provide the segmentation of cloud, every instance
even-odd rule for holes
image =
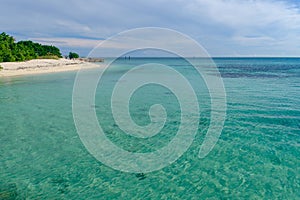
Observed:
[[[200,0],[188,1],[187,7],[191,12],[209,17],[213,21],[233,27],[263,27],[267,25],[275,23],[287,26],[297,26],[299,29],[299,9],[294,5],[290,3],[282,1],[260,0],[248,0],[244,1],[236,0],[216,0],[212,1]]]
[[[206,35],[210,41],[220,41],[219,48],[223,48],[223,55],[227,52],[236,52],[237,54],[248,55],[252,55],[256,54],[265,55],[284,56],[295,55],[295,50],[299,52],[299,46],[296,44],[300,42],[299,32],[300,34],[300,15],[298,5],[290,1],[260,0],[249,0],[245,1],[233,0],[217,0],[213,1],[197,0],[187,1],[186,8],[188,12],[201,22],[204,18],[210,23],[212,27],[211,29],[216,31],[217,33],[210,32],[208,36]],[[214,39],[216,37],[219,39]]]
[[[246,44],[244,40],[236,40],[236,38],[244,37],[247,38],[247,35],[259,35],[259,38],[268,38],[268,41],[273,41],[277,39],[283,39],[292,32],[300,32],[300,17],[299,8],[294,4],[282,1],[260,0],[249,0],[245,1],[235,0],[216,0],[214,1],[198,0],[188,1],[186,8],[196,17],[201,20],[204,18],[208,21],[216,26],[220,25],[222,31],[222,27],[226,27],[231,33],[232,39],[236,41],[242,41],[242,44]],[[215,31],[218,31],[217,27]],[[253,41],[253,39],[247,41]]]
[[[242,45],[249,46],[264,46],[270,44],[276,44],[278,41],[273,38],[265,36],[237,36],[233,38],[233,40]]]
[[[60,47],[60,46],[67,47],[87,48],[94,48],[101,40],[86,39],[74,38],[29,38],[30,40],[41,43],[41,44],[50,45],[54,45]]]
[[[300,14],[298,1],[284,0],[203,0],[155,0],[151,1],[117,0],[89,0],[85,1],[77,0],[71,0],[67,1],[57,0],[48,1],[44,0],[37,1],[33,0],[5,0],[1,2],[0,13],[0,26],[2,30],[15,35],[17,39],[40,38],[47,39],[59,38],[60,45],[65,45],[64,48],[71,47],[85,48],[93,46],[89,38],[106,38],[128,29],[149,26],[172,28],[191,36],[203,45],[213,55],[232,55],[239,54],[243,55],[266,54],[277,55],[282,52],[286,55],[295,54],[295,50],[300,52],[297,45],[300,41]]]

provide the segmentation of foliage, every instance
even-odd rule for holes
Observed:
[[[71,59],[75,58],[79,58],[79,55],[78,54],[73,52],[69,52],[69,58]]]
[[[3,68],[0,64],[0,72]]]
[[[57,47],[53,46],[46,45],[42,45],[38,43],[35,43],[31,41],[20,41],[16,43],[14,38],[3,32],[3,33],[0,34],[0,62],[5,62],[22,61],[29,60],[41,57],[48,57],[46,56],[52,57],[52,56],[60,58],[62,57],[60,51]]]

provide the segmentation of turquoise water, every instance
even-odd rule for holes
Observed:
[[[146,125],[149,121],[148,111],[150,106],[156,103],[162,103],[168,112],[168,119],[160,134],[148,139],[137,139],[122,133],[113,121],[109,102],[112,88],[120,76],[133,65],[146,63],[151,61],[170,65],[185,75],[191,82],[200,100],[200,115],[199,130],[191,147],[174,163],[158,171],[144,174],[125,173],[111,169],[95,159],[84,147],[76,131],[72,114],[72,92],[76,72],[71,72],[0,79],[0,199],[167,199],[300,199],[300,136],[300,59],[274,58],[259,59],[249,58],[217,58],[215,61],[222,75],[227,94],[227,115],[223,131],[217,144],[207,157],[199,160],[198,153],[210,121],[210,106],[209,95],[202,79],[196,76],[194,70],[184,61],[177,59],[141,59],[119,60],[105,76],[105,85],[97,90],[95,105],[90,106],[96,109],[99,121],[110,139],[120,147],[133,152],[149,152],[161,148],[174,137],[180,122],[179,105],[175,97],[168,89],[153,85],[149,85],[134,94],[131,101],[131,115],[138,125]]]

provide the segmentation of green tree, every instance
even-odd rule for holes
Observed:
[[[79,58],[79,55],[78,54],[73,52],[69,52],[69,58],[71,59],[75,58]]]
[[[15,44],[15,39],[4,32],[0,34],[0,62],[8,62],[15,61],[15,57],[12,53],[13,48],[14,50]]]
[[[35,43],[31,41],[20,41],[16,43],[15,44],[15,39],[4,32],[0,34],[0,62],[4,62],[21,61],[27,60],[34,59],[39,57],[50,56],[61,58],[62,57],[60,51],[57,47],[48,45],[42,45],[38,43]]]

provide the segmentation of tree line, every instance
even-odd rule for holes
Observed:
[[[14,38],[4,32],[0,34],[0,62],[5,62],[24,61],[39,58],[61,58],[62,56],[60,51],[57,47],[48,45],[44,45],[30,41],[22,41],[16,42]]]

